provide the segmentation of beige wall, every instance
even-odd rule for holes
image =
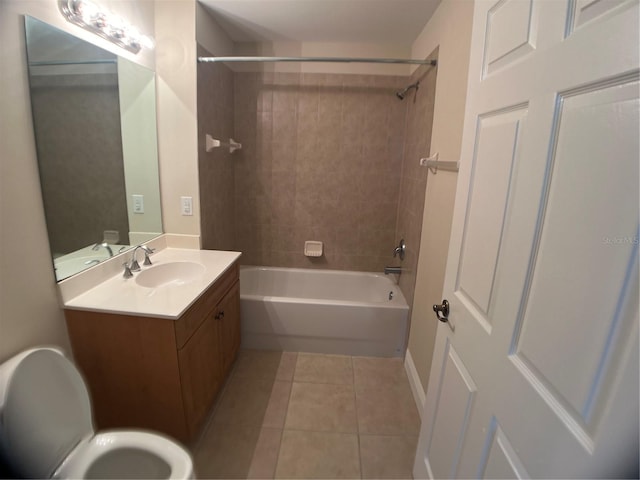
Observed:
[[[196,6],[196,42],[208,51],[208,55],[225,56],[229,56],[233,55],[234,43],[202,4],[198,2]]]
[[[57,344],[68,350],[69,346],[62,311],[58,304],[56,286],[50,255],[39,183],[30,107],[25,55],[23,15],[28,14],[109,50],[116,50],[111,44],[65,21],[58,11],[57,2],[40,0],[3,0],[0,4],[0,107],[2,114],[0,121],[0,361],[30,346],[41,344]],[[111,0],[100,3],[137,24],[143,33],[153,33],[153,5],[149,2],[130,3]],[[135,60],[153,69],[155,54],[144,52]]]
[[[118,89],[120,101],[121,132],[127,203],[127,210],[129,222],[129,240],[131,245],[142,243],[162,233],[162,222],[159,179],[157,128],[155,73],[132,62],[118,58]],[[144,214],[134,213],[133,195],[143,195],[144,207]]]
[[[200,234],[200,216],[197,145],[196,38],[196,0],[170,0],[155,2],[157,104],[158,122],[158,139],[163,225],[165,232],[175,234],[191,235],[197,238]],[[180,209],[180,200],[181,196],[191,196],[193,201],[193,216],[182,216]]]
[[[434,119],[431,142],[431,154],[438,152],[441,160],[458,161],[460,156],[468,70],[473,2],[465,0],[444,0],[413,45],[412,57],[425,57],[438,46],[439,59],[434,110]],[[434,175],[428,175],[418,267],[409,341],[409,353],[415,365],[422,386],[425,391],[428,383],[436,329],[438,324],[431,307],[435,303],[440,303],[443,285],[454,199],[457,174],[441,171]]]

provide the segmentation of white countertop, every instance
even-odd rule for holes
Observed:
[[[134,277],[127,279],[123,278],[123,271],[88,290],[64,302],[64,308],[68,309],[96,311],[108,313],[178,319],[240,256],[241,252],[166,248],[152,255],[153,266],[145,267],[140,260],[142,271],[164,263],[183,261],[198,263],[204,266],[204,272],[187,283],[166,285],[155,288],[147,288],[136,283],[135,278],[140,272],[134,272]]]

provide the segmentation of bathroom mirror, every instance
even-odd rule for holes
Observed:
[[[31,17],[25,16],[25,28],[31,102],[39,170],[49,241],[57,280],[62,280],[162,233],[157,148],[155,77],[154,72]]]

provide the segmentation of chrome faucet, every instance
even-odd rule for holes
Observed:
[[[143,263],[145,266],[152,265],[152,263],[149,257],[155,250],[148,247],[144,245],[137,245],[134,249],[132,255],[131,262],[128,268],[129,268],[130,272],[136,272],[142,270],[136,258],[136,254],[139,249],[143,250],[145,254],[145,259]],[[125,268],[125,277],[127,273]]]
[[[104,243],[96,243],[92,248],[93,251],[97,251],[101,248],[105,248],[108,252],[109,253],[109,257],[113,257],[113,251],[112,249],[107,242],[102,242]]]

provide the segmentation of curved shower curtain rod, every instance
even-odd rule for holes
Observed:
[[[197,61],[201,63],[226,62],[316,62],[339,63],[373,63],[396,64],[411,64],[437,66],[437,60],[396,59],[384,58],[369,58],[347,57],[271,57],[249,56],[240,56],[236,57],[198,57]]]

